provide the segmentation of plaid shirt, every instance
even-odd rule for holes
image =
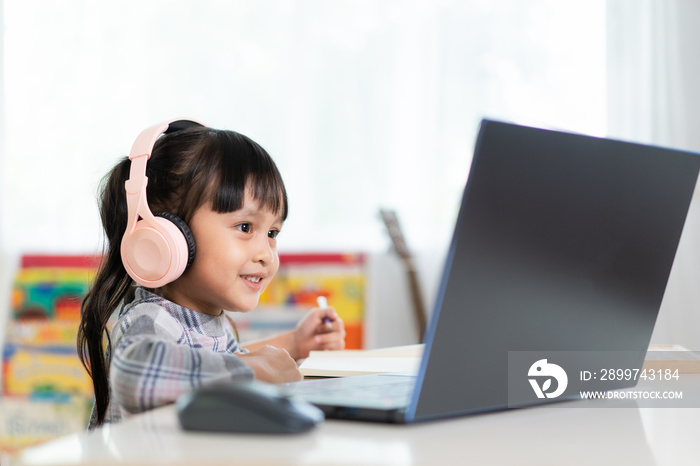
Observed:
[[[129,413],[140,412],[173,402],[182,394],[204,383],[219,379],[248,380],[253,379],[253,372],[235,353],[245,352],[237,343],[232,326],[223,312],[218,316],[211,316],[182,307],[138,286],[135,291],[135,300],[123,306],[111,333],[113,354],[110,369],[110,405],[106,414],[105,423],[116,423]],[[95,427],[95,413],[93,409],[89,429]]]

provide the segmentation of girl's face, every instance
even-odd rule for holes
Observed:
[[[256,308],[260,296],[275,275],[279,267],[276,238],[282,227],[282,218],[264,208],[247,192],[242,209],[228,213],[216,213],[207,203],[196,210],[189,225],[195,240],[196,252],[191,268],[178,279],[163,289],[164,298],[195,311],[217,316],[224,310],[246,312]]]

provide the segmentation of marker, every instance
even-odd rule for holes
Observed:
[[[324,309],[328,308],[327,299],[325,296],[318,296],[317,299],[317,303],[319,308]],[[323,318],[323,323],[327,325],[331,324],[332,322],[331,318],[327,316]]]

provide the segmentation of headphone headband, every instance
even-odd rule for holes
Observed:
[[[168,283],[180,276],[192,258],[189,252],[194,250],[194,243],[188,244],[191,236],[186,224],[179,219],[172,221],[173,213],[167,218],[155,217],[148,206],[146,191],[148,180],[146,173],[146,165],[157,139],[163,134],[177,131],[194,126],[206,126],[200,122],[189,119],[172,119],[149,127],[142,131],[134,142],[129,157],[131,161],[129,178],[125,183],[127,203],[127,227],[122,240],[121,253],[124,266],[131,277],[138,283],[147,287],[156,288]]]
[[[129,158],[132,160],[137,157],[144,155],[150,158],[152,150],[157,140],[161,135],[170,133],[194,126],[205,126],[204,124],[194,120],[188,119],[174,119],[159,123],[144,129],[139,135],[132,146]]]

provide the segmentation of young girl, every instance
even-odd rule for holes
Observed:
[[[344,347],[344,324],[332,308],[310,310],[293,330],[267,340],[238,345],[233,327],[222,310],[248,312],[255,308],[261,294],[277,272],[279,265],[276,242],[288,212],[286,191],[276,166],[266,151],[247,137],[231,131],[216,130],[185,121],[183,130],[172,121],[168,132],[156,139],[146,165],[146,204],[155,215],[171,219],[174,215],[185,221],[194,242],[190,265],[177,279],[161,286],[147,288],[136,284],[123,265],[121,253],[123,236],[128,227],[127,189],[132,161],[126,157],[117,164],[103,181],[101,191],[101,218],[107,241],[105,255],[93,283],[82,304],[78,343],[79,356],[93,380],[95,400],[89,428],[119,420],[127,414],[146,410],[175,401],[182,394],[201,384],[226,379],[232,382],[256,379],[276,383],[301,380],[295,360],[306,357],[311,350],[340,349]],[[106,332],[108,320],[118,310],[117,320],[110,335]]]

